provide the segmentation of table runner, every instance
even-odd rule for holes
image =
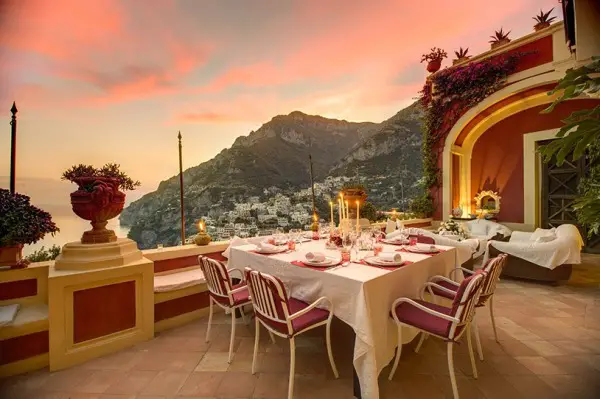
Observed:
[[[432,275],[446,275],[457,266],[455,248],[438,246],[445,251],[433,256],[411,253],[403,253],[402,258],[414,263],[391,270],[354,263],[321,271],[295,266],[291,262],[302,258],[308,251],[317,251],[329,256],[339,257],[339,251],[325,249],[324,240],[303,244],[294,252],[269,256],[264,256],[249,252],[256,247],[249,245],[232,248],[228,267],[242,269],[248,267],[277,276],[283,281],[290,296],[310,303],[323,295],[332,301],[334,308],[334,315],[352,327],[356,334],[353,362],[361,385],[361,394],[364,399],[379,398],[378,376],[380,372],[393,358],[397,341],[397,329],[389,315],[393,301],[399,297],[417,297],[421,287]],[[403,330],[404,343],[408,343],[416,336],[417,331],[411,328]],[[393,252],[398,248],[391,245],[384,245],[384,252]]]

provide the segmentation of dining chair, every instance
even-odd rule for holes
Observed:
[[[391,315],[398,328],[398,345],[393,366],[389,376],[390,381],[393,377],[399,362],[402,350],[402,330],[403,326],[413,327],[428,335],[439,337],[447,342],[447,355],[449,371],[454,398],[459,399],[453,361],[453,347],[466,331],[469,353],[474,377],[477,378],[477,371],[472,346],[470,325],[483,284],[486,272],[479,270],[462,281],[450,308],[419,299],[399,298],[394,301],[391,310]]]
[[[295,337],[305,332],[320,326],[326,325],[326,343],[329,360],[335,379],[339,376],[332,354],[331,341],[331,322],[333,315],[333,305],[327,297],[321,297],[310,304],[292,297],[288,297],[286,289],[281,280],[274,276],[257,271],[247,267],[245,269],[246,279],[251,295],[255,316],[255,341],[252,366],[252,374],[256,373],[256,360],[258,348],[260,331],[260,325],[264,326],[269,332],[289,340],[290,348],[290,369],[288,391],[288,399],[293,399],[295,369]],[[324,302],[327,306],[327,310],[316,306]]]
[[[248,288],[244,280],[244,276],[242,271],[238,269],[227,269],[225,265],[219,261],[200,255],[198,259],[200,266],[205,277],[209,292],[209,315],[206,336],[206,342],[210,342],[209,341],[213,312],[213,302],[231,313],[231,330],[229,351],[228,364],[232,362],[236,325],[236,314],[235,310],[239,309],[241,314],[245,322],[245,317],[243,311],[243,306],[251,304]],[[239,272],[241,282],[237,284],[233,284],[230,273],[235,271]]]
[[[416,235],[413,234],[409,235],[409,238],[416,238],[418,243],[428,244],[435,245],[435,241],[434,238],[428,236],[422,235]]]
[[[506,263],[508,255],[502,254],[497,257],[489,259],[482,268],[487,274],[484,281],[482,290],[476,308],[485,307],[489,302],[489,309],[495,340],[499,343],[495,322],[493,306],[493,297],[503,268]],[[453,269],[449,274],[448,278],[441,276],[434,276],[423,287],[423,291],[426,289],[433,297],[438,296],[453,300],[460,285],[461,284],[451,278],[457,279],[456,274],[469,275],[474,275],[474,271],[461,267]],[[477,348],[480,360],[483,361],[483,353],[476,318],[475,316],[472,323],[474,329]],[[422,344],[423,336],[417,348]]]

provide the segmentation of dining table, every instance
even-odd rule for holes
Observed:
[[[393,267],[369,265],[364,261],[365,257],[372,256],[374,251],[354,251],[350,262],[344,262],[331,267],[312,267],[303,263],[308,252],[319,252],[335,259],[341,259],[340,249],[329,249],[324,238],[297,244],[295,249],[275,254],[261,254],[256,251],[256,245],[250,244],[231,248],[228,267],[243,270],[247,267],[276,276],[283,282],[289,295],[297,299],[310,303],[323,295],[332,302],[334,315],[352,328],[356,334],[354,346],[353,361],[355,372],[355,397],[373,399],[379,398],[378,375],[393,358],[397,344],[397,328],[390,316],[391,306],[398,297],[418,298],[422,285],[435,275],[448,275],[451,270],[459,266],[456,249],[448,246],[435,245],[437,252],[430,254],[409,252],[410,246],[383,244],[383,254],[400,253],[403,265]],[[412,341],[419,332],[411,327],[403,327],[402,337],[404,344]]]

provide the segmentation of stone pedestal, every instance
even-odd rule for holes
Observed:
[[[63,252],[49,271],[48,282],[50,347],[49,366],[52,371],[72,366],[97,357],[103,356],[152,338],[154,333],[154,325],[153,262],[143,257],[134,241],[127,239],[119,239],[115,242],[96,244],[69,243],[63,248]]]

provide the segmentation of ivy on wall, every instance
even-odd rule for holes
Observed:
[[[529,53],[515,53],[508,55],[502,55],[461,66],[442,70],[429,77],[420,93],[420,100],[424,110],[422,155],[423,159],[423,178],[422,183],[425,190],[424,196],[417,201],[420,206],[434,211],[433,200],[428,191],[440,186],[440,171],[438,167],[438,158],[444,146],[445,139],[456,122],[471,108],[504,86],[507,77],[515,71],[520,58]],[[424,200],[431,201],[430,205],[423,205]]]

